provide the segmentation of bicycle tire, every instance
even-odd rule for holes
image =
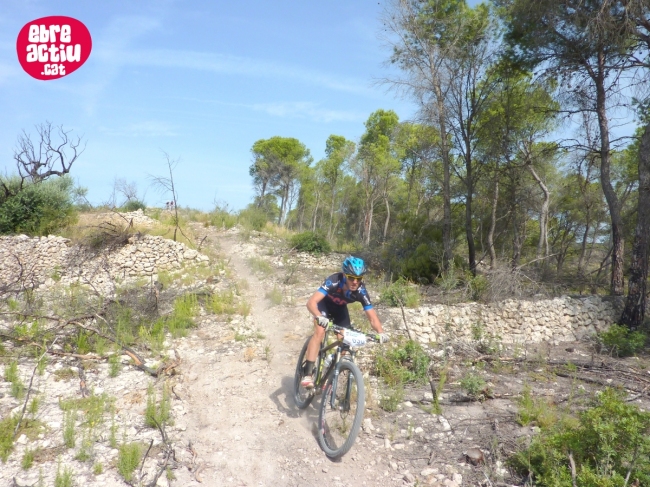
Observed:
[[[299,409],[304,409],[309,406],[313,399],[314,398],[313,389],[311,391],[301,386],[301,382],[303,375],[303,367],[304,369],[306,351],[311,338],[308,338],[305,343],[298,358],[294,379],[294,402]]]
[[[335,391],[333,386],[334,374],[329,378],[323,391],[319,415],[318,430],[318,440],[321,447],[328,457],[334,459],[339,458],[349,451],[358,435],[363,418],[365,405],[365,390],[362,373],[354,362],[342,359],[339,363],[339,373]],[[346,399],[349,383],[350,391],[349,404],[346,404]],[[334,398],[334,407],[332,407],[332,398]]]

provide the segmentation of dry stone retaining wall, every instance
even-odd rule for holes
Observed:
[[[30,287],[48,287],[60,284],[70,284],[76,282],[89,285],[104,293],[112,292],[115,280],[125,280],[151,276],[159,272],[181,268],[184,264],[200,264],[209,262],[208,257],[180,243],[169,240],[159,236],[141,235],[132,236],[125,245],[111,252],[104,252],[96,254],[71,243],[69,239],[56,236],[30,238],[24,235],[9,237],[0,237],[0,283],[8,284],[19,281]]]
[[[474,303],[451,305],[440,305],[404,310],[409,328],[421,343],[438,342],[450,338],[471,341],[479,331],[484,337],[491,336],[499,339],[505,343],[526,343],[548,341],[552,342],[577,341],[605,330],[620,317],[621,302],[597,296],[577,297],[562,296],[554,299],[530,301],[526,300],[509,300],[489,305]],[[395,329],[407,333],[401,310],[392,308],[382,310],[383,319]]]

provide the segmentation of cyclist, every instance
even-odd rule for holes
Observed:
[[[379,338],[382,343],[388,341],[388,335],[384,332],[378,316],[372,305],[368,293],[362,280],[367,270],[364,261],[360,258],[349,256],[343,261],[342,271],[329,276],[307,302],[307,308],[314,318],[314,333],[307,348],[304,375],[300,385],[306,388],[314,388],[313,371],[316,358],[327,326],[330,320],[336,325],[350,329],[351,325],[347,304],[357,302],[361,303],[373,329],[380,334]]]

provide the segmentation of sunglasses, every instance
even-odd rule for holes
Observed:
[[[345,276],[348,280],[357,281],[361,282],[363,278],[362,276],[358,276],[350,274],[345,274]]]

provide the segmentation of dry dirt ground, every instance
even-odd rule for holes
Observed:
[[[431,414],[431,390],[428,384],[408,390],[395,412],[387,413],[378,408],[379,390],[370,386],[364,427],[351,451],[338,461],[330,461],[319,448],[315,434],[318,400],[302,412],[296,408],[292,399],[292,384],[297,355],[311,328],[305,302],[326,274],[323,270],[305,268],[290,290],[291,302],[274,307],[264,295],[287,274],[281,268],[268,275],[255,274],[247,264],[245,248],[252,243],[213,231],[208,231],[208,240],[218,245],[239,278],[248,281],[247,298],[252,304],[252,323],[267,338],[272,355],[270,363],[259,360],[246,361],[242,353],[205,354],[206,350],[223,350],[221,330],[203,327],[187,343],[184,352],[183,385],[185,408],[183,442],[192,444],[199,467],[197,476],[188,471],[178,472],[174,485],[240,485],[244,486],[271,485],[308,486],[324,483],[337,486],[380,485],[516,485],[521,481],[507,471],[505,458],[528,440],[536,429],[535,424],[520,426],[515,420],[523,387],[529,387],[533,396],[555,406],[574,408],[595,391],[609,385],[625,385],[639,392],[634,400],[646,409],[645,384],[650,384],[647,365],[634,358],[626,362],[594,354],[590,343],[567,343],[552,347],[540,343],[521,350],[503,349],[502,359],[493,360],[481,354],[481,347],[452,344],[431,353],[438,356],[439,366],[446,368],[448,378],[441,396],[441,415]],[[473,401],[460,386],[467,376],[483,378],[486,385]],[[253,239],[257,258],[278,252],[272,239]],[[484,460],[473,466],[466,453],[475,454],[479,448]],[[384,323],[388,331],[397,334],[396,324]],[[565,364],[576,363],[577,368]]]
[[[298,410],[291,399],[297,355],[312,327],[304,304],[327,274],[336,271],[303,256],[300,268],[280,264],[288,251],[282,240],[266,235],[245,235],[196,226],[203,243],[226,260],[231,277],[252,307],[246,319],[235,315],[227,321],[205,314],[187,337],[171,341],[168,347],[177,351],[182,362],[170,380],[173,423],[167,433],[176,453],[168,475],[163,474],[156,484],[163,486],[382,486],[436,485],[450,487],[523,485],[523,480],[508,471],[506,459],[538,431],[535,423],[522,426],[516,421],[523,390],[552,408],[574,410],[585,404],[595,391],[611,385],[627,388],[630,400],[648,410],[649,368],[645,359],[618,360],[595,353],[591,343],[567,343],[556,346],[537,344],[514,348],[485,339],[469,344],[449,342],[433,344],[427,351],[433,359],[431,383],[408,388],[393,413],[382,410],[378,404],[385,389],[378,385],[368,362],[362,368],[367,377],[367,396],[364,426],[350,452],[338,461],[330,461],[318,447],[315,426],[319,397],[306,410]],[[93,463],[75,461],[76,450],[62,447],[60,400],[78,392],[78,380],[52,381],[51,376],[75,364],[71,356],[36,380],[35,386],[47,401],[39,412],[49,429],[31,444],[21,437],[7,463],[0,465],[0,485],[21,486],[38,485],[39,474],[35,467],[24,472],[20,466],[23,453],[28,446],[52,453],[44,485],[52,485],[57,457],[75,468],[75,485],[126,485],[116,470],[117,449],[108,447],[106,433],[94,447],[95,462],[104,463],[104,473],[93,472]],[[163,458],[158,431],[143,427],[147,387],[153,379],[129,366],[116,378],[107,377],[108,364],[100,362],[86,372],[86,384],[97,394],[105,392],[117,397],[117,420],[125,439],[149,444],[153,440],[154,447],[140,469],[144,485],[149,483]],[[7,393],[9,385],[0,382],[0,413],[15,411],[21,405]],[[385,320],[384,327],[396,339],[404,332],[400,324]],[[432,414],[432,386],[440,389],[440,414]],[[275,306],[267,295],[274,287],[282,292],[283,303]],[[252,259],[270,263],[266,272],[251,268]],[[480,386],[471,397],[467,394],[472,381]],[[20,363],[26,377],[34,366]],[[474,465],[472,456],[481,457]],[[498,348],[500,354],[488,354]],[[382,305],[377,310],[382,319]]]

